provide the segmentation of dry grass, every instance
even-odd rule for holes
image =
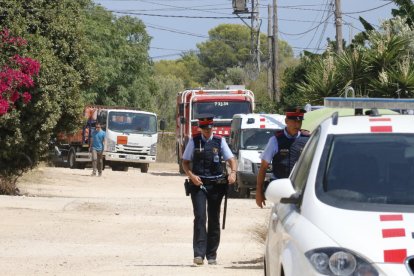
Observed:
[[[0,194],[5,195],[19,195],[19,190],[16,185],[17,179],[16,177],[0,177]]]

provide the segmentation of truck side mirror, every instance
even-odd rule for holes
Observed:
[[[186,122],[185,118],[182,116],[180,116],[180,122],[181,124],[185,124]]]
[[[161,119],[160,122],[160,130],[164,131],[166,127],[166,121],[163,119]]]

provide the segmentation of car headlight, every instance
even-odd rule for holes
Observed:
[[[106,151],[112,152],[116,152],[116,145],[115,141],[109,139],[107,140],[106,141]]]
[[[361,257],[343,248],[328,247],[330,248],[320,248],[306,252],[305,255],[308,259],[314,268],[320,273],[324,275],[343,276],[358,276],[362,275],[367,276],[377,276],[379,275],[376,269],[369,263]]]
[[[150,150],[150,155],[156,155],[157,149],[157,144],[155,143],[151,145]]]
[[[238,171],[251,172],[252,172],[253,168],[253,166],[252,162],[248,159],[242,159],[241,162],[238,163]]]

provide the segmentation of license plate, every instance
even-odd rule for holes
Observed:
[[[126,155],[126,159],[132,160],[139,159],[139,156],[131,155]]]

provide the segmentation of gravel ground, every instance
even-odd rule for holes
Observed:
[[[101,177],[90,177],[91,169],[77,170],[41,166],[23,177],[17,185],[24,196],[0,196],[0,214],[1,218],[0,237],[0,271],[2,275],[213,275],[263,275],[262,257],[263,253],[263,245],[256,236],[264,230],[269,211],[258,208],[253,199],[228,199],[228,206],[226,228],[222,233],[221,243],[218,253],[218,266],[205,265],[197,267],[192,264],[192,208],[190,198],[185,196],[183,185],[185,177],[178,174],[178,165],[170,163],[157,163],[151,165],[148,173],[142,173],[138,170],[130,168],[129,172],[114,172],[107,168]]]

